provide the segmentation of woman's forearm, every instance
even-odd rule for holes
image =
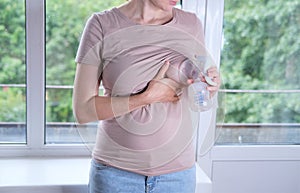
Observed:
[[[98,120],[103,120],[112,118],[120,116],[147,105],[151,103],[146,93],[142,93],[140,94],[127,97],[112,97],[96,96],[95,99],[95,104],[97,115]]]
[[[179,95],[178,97],[176,93],[177,85],[173,80],[163,77],[169,65],[167,62],[160,70],[154,79],[150,81],[145,91],[139,94],[134,95],[126,97],[120,97],[98,96],[97,89],[95,93],[95,88],[99,88],[98,83],[97,72],[93,66],[88,66],[78,65],[75,81],[73,93],[73,109],[75,117],[78,123],[85,123],[108,119],[123,115],[137,109],[152,103],[161,102],[175,102],[179,100]]]

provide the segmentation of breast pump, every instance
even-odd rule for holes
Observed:
[[[202,56],[198,56],[196,59],[195,64],[189,59],[187,58],[180,63],[175,64],[171,65],[166,73],[167,77],[172,79],[184,87],[184,86],[188,86],[188,91],[189,103],[191,110],[196,112],[200,112],[209,110],[212,106],[213,102],[207,89],[207,85],[215,86],[218,84],[214,82],[208,77],[205,71],[206,62],[206,57]],[[204,82],[200,80],[200,74],[202,74],[206,81]],[[194,80],[193,84],[188,85],[188,79]]]

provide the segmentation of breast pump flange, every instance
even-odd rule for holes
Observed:
[[[209,92],[207,89],[208,85],[215,86],[217,85],[204,71],[207,61],[205,56],[197,56],[194,63],[190,60],[188,58],[184,59],[181,63],[175,64],[170,67],[166,73],[167,77],[172,79],[184,87],[184,86],[188,86],[188,95],[189,105],[192,111],[199,112],[205,111],[209,110],[212,106],[213,101],[212,100]],[[192,84],[188,84],[189,79],[195,80]],[[205,82],[201,81],[200,75],[204,76]]]

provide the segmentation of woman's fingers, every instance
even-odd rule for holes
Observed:
[[[219,89],[221,84],[220,73],[218,71],[217,67],[213,66],[207,69],[207,76],[210,77],[211,81],[212,81],[216,84],[214,85],[209,85],[207,88],[208,91],[210,91],[212,97],[213,96],[214,96],[216,92],[218,92]]]
[[[168,70],[170,64],[168,60],[166,61],[165,61],[163,65],[158,72],[154,78],[154,80],[160,80],[164,78],[167,70]]]
[[[167,78],[163,78],[165,79],[158,80],[154,80],[150,81],[150,83],[146,91],[148,93],[147,96],[150,97],[153,102],[174,102],[178,100],[179,100],[179,98],[176,92],[176,89],[170,82]]]
[[[212,66],[214,67],[210,67],[207,71],[207,76],[211,77],[212,79],[217,78],[220,76],[218,71],[217,68],[218,67]]]
[[[182,91],[180,85],[175,81],[169,78],[165,77],[166,72],[168,69],[170,64],[169,61],[165,61],[165,62],[156,75],[150,82],[146,91],[147,95],[146,96],[150,97],[153,102],[175,102],[179,100],[179,96],[181,95]]]

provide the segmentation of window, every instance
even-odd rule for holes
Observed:
[[[90,151],[83,142],[87,142],[79,132],[75,123],[72,110],[72,92],[74,76],[76,65],[74,61],[78,45],[85,22],[92,13],[102,11],[126,2],[126,0],[112,0],[108,1],[90,0],[78,1],[68,0],[64,1],[54,0],[43,0],[39,1],[21,0],[10,1],[2,0],[0,4],[1,11],[0,16],[0,110],[0,156],[48,155],[90,155]],[[94,134],[96,130],[91,130]],[[181,7],[179,2],[178,7]]]
[[[2,0],[0,3],[1,14],[0,12],[0,107],[0,144],[26,144],[26,80],[25,43],[25,2],[22,0],[11,1],[7,0]]]
[[[225,88],[222,92],[226,93],[225,106],[226,112],[224,122],[221,126],[222,128],[217,138],[217,144],[221,145],[232,144],[300,144],[300,62],[300,40],[298,34],[300,34],[300,4],[298,0],[280,0],[276,1],[260,0],[239,1],[231,0],[225,0],[224,22],[223,35],[223,45],[221,57],[221,70],[223,81]]]
[[[72,111],[72,87],[76,65],[74,60],[83,27],[87,19],[92,13],[101,11],[125,2],[125,0],[97,1],[80,1],[80,3],[69,0],[65,1],[52,0],[38,1],[18,0],[14,1],[2,0],[0,4],[1,11],[0,16],[0,110],[0,146],[1,156],[44,155],[65,155],[65,151],[70,155],[89,155],[86,146],[82,144],[83,140],[76,129]]]

